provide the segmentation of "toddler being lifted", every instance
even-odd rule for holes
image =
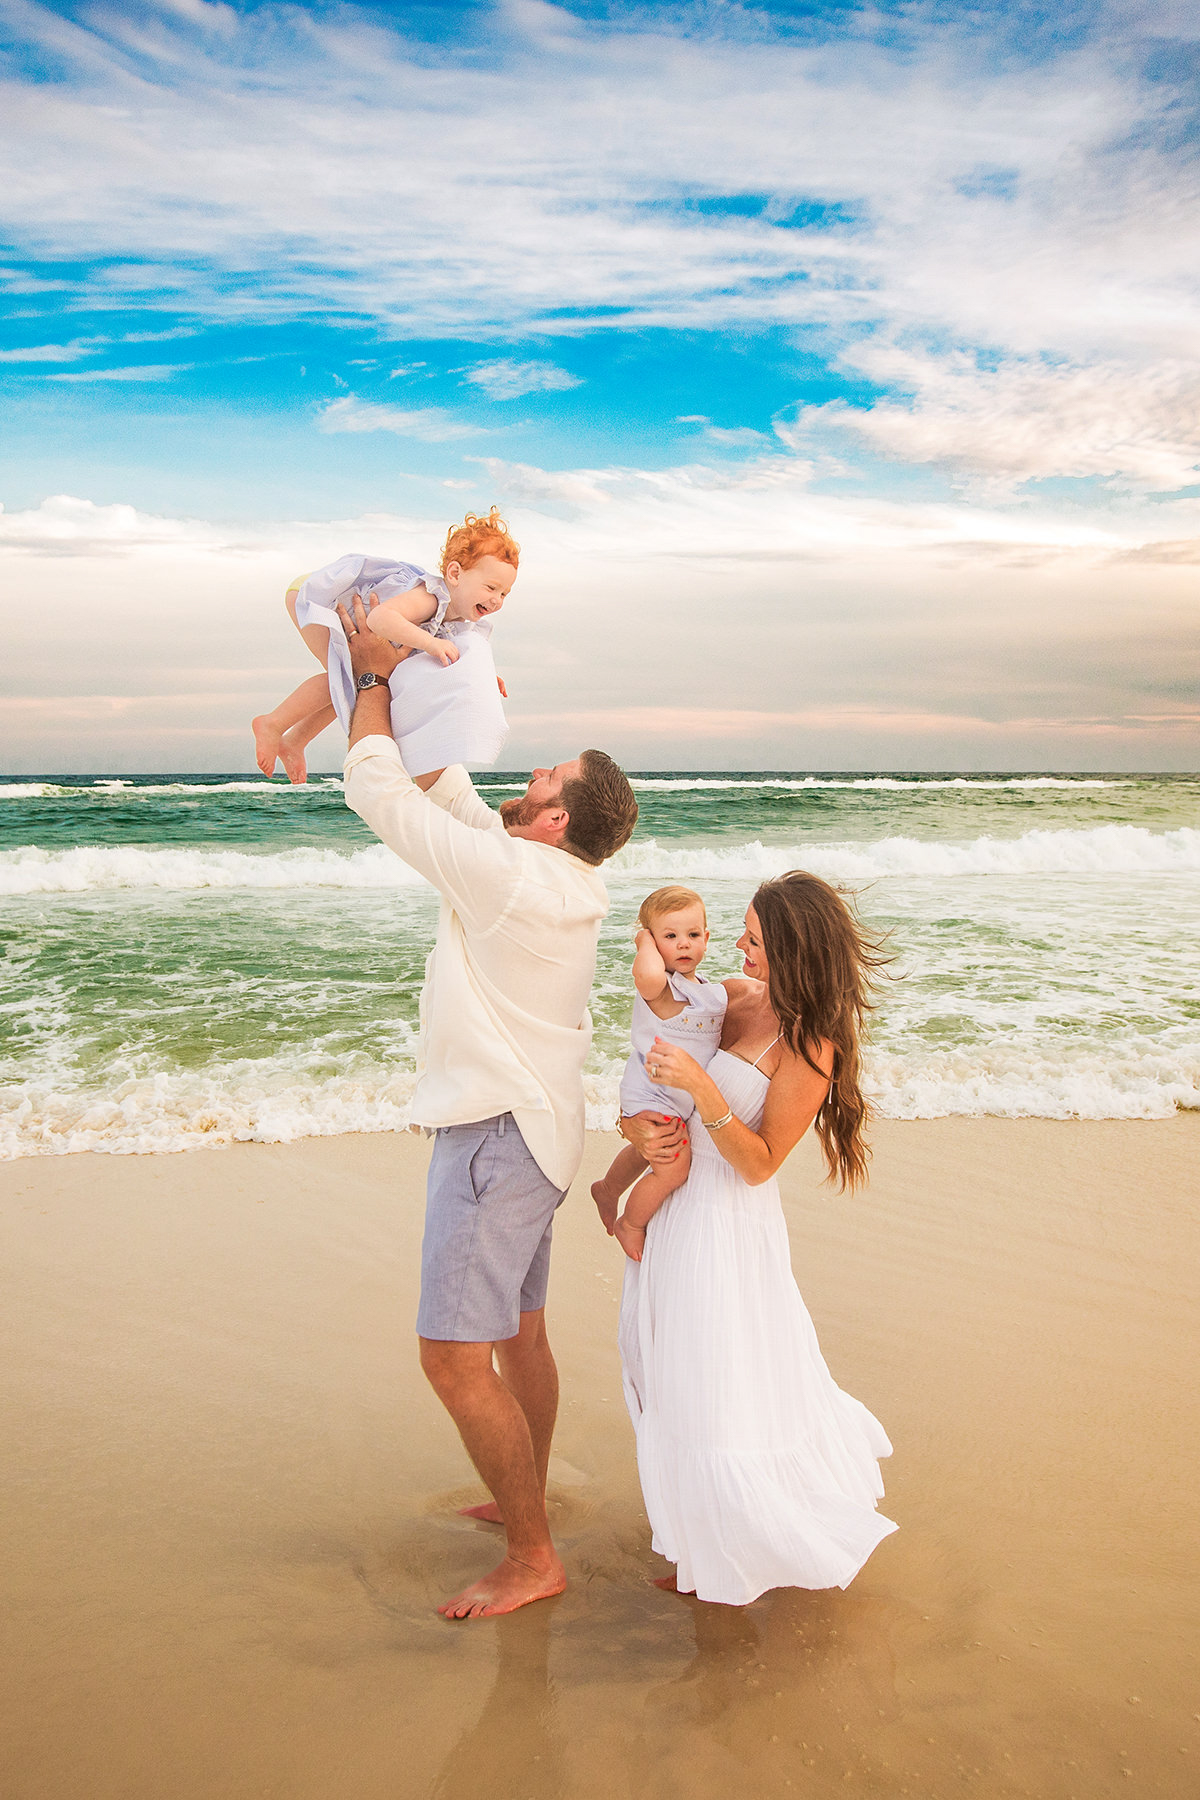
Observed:
[[[515,582],[520,551],[494,506],[486,517],[470,514],[447,535],[437,576],[413,565],[351,553],[294,582],[285,596],[289,614],[326,674],[309,678],[270,713],[253,719],[257,765],[269,777],[278,757],[293,784],[306,782],[305,747],[336,717],[347,732],[356,697],[347,643],[335,606],[358,593],[369,607],[372,593],[380,602],[368,610],[368,628],[406,650],[390,680],[393,731],[407,772],[425,787],[441,768],[457,763],[494,764],[508,730],[500,698],[507,693],[496,674],[489,641],[494,618]]]
[[[649,1114],[686,1120],[694,1110],[694,1101],[684,1092],[657,1085],[652,1055],[647,1061],[656,1037],[681,1046],[704,1068],[718,1049],[727,1001],[726,988],[695,973],[709,940],[704,903],[699,895],[686,887],[668,886],[649,895],[639,908],[633,976],[636,992],[631,1030],[633,1049],[619,1086],[622,1117]],[[690,1167],[690,1148],[686,1141],[675,1162],[665,1168],[650,1168],[631,1144],[618,1153],[604,1178],[590,1189],[606,1228],[634,1261],[641,1261],[647,1224],[664,1202],[686,1180]],[[621,1194],[636,1181],[623,1212],[618,1216]]]

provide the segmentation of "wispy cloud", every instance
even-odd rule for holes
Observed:
[[[97,343],[105,340],[77,339],[65,344],[47,344],[0,350],[0,362],[15,363],[25,362],[38,363],[52,363],[71,362],[95,353]]]
[[[62,383],[96,383],[100,382],[123,383],[145,383],[165,381],[192,368],[193,363],[180,364],[142,365],[118,368],[92,369],[50,374],[42,378],[47,381]]]
[[[845,358],[878,380],[907,391],[911,398],[876,400],[872,405],[852,406],[840,401],[802,409],[792,424],[778,426],[780,437],[797,447],[812,444],[831,431],[852,435],[880,455],[904,462],[936,464],[973,485],[1001,493],[1021,484],[1051,477],[1100,478],[1149,490],[1174,491],[1200,478],[1200,367],[1167,358],[1136,366],[1108,361],[1073,366],[1042,358],[1007,358],[988,368],[966,351],[934,355],[875,345]]]
[[[490,400],[499,401],[514,399],[533,393],[566,391],[582,385],[581,378],[551,363],[535,361],[520,362],[510,359],[500,359],[477,364],[459,372],[464,374],[465,380],[481,389]]]
[[[479,428],[455,418],[451,413],[437,407],[405,409],[363,401],[347,395],[326,405],[319,416],[319,428],[325,432],[367,433],[383,431],[422,442],[439,443],[476,435]]]
[[[1198,324],[1189,238],[1198,174],[1172,119],[1188,82],[1183,62],[1142,74],[1134,15],[1117,32],[1098,8],[1093,29],[1024,58],[997,12],[994,44],[978,15],[863,14],[801,34],[773,30],[765,13],[634,15],[620,31],[545,4],[497,6],[486,56],[471,61],[415,42],[375,8],[311,11],[267,3],[199,32],[184,14],[160,15],[151,32],[110,1],[89,9],[84,27],[48,5],[22,7],[23,30],[61,73],[35,91],[13,82],[5,96],[16,170],[3,197],[12,241],[38,255],[146,259],[145,292],[222,317],[344,308],[420,331],[613,329],[621,324],[713,329],[735,322],[851,328],[901,325],[1022,351],[1196,343]],[[86,278],[99,303],[134,278],[107,261]]]

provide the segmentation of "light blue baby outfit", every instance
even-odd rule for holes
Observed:
[[[667,983],[672,997],[685,1004],[685,1010],[668,1019],[659,1019],[639,993],[635,995],[631,1034],[633,1049],[620,1082],[620,1109],[624,1117],[648,1110],[686,1119],[694,1110],[694,1100],[685,1092],[655,1083],[646,1071],[646,1057],[656,1037],[681,1047],[704,1068],[718,1049],[727,1003],[726,988],[698,974],[690,977],[668,972]]]

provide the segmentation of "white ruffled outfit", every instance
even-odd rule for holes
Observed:
[[[684,1049],[702,1067],[706,1067],[719,1046],[728,997],[723,984],[711,982],[699,974],[689,977],[667,971],[667,985],[673,999],[682,1002],[685,1010],[667,1019],[658,1018],[640,994],[635,993],[631,1031],[632,1052],[621,1078],[619,1093],[621,1114],[628,1117],[647,1110],[687,1119],[694,1110],[694,1102],[686,1092],[655,1083],[646,1071],[646,1057],[657,1036]]]
[[[490,642],[493,618],[459,621],[445,619],[450,596],[444,580],[415,566],[351,553],[307,575],[296,594],[296,615],[299,625],[320,624],[330,629],[328,671],[331,699],[340,722],[347,733],[356,698],[348,645],[334,605],[356,592],[365,596],[373,590],[382,602],[422,584],[437,602],[436,612],[422,627],[433,635],[451,639],[460,653],[457,662],[443,666],[425,652],[415,651],[401,662],[391,676],[392,728],[406,770],[413,777],[456,764],[487,766],[494,764],[508,732]]]
[[[740,1606],[777,1587],[846,1587],[894,1524],[875,1510],[884,1490],[877,1461],[892,1450],[884,1430],[866,1408],[837,1387],[821,1355],[814,1328],[792,1275],[788,1235],[775,1179],[752,1188],[724,1160],[708,1132],[693,1130],[690,1176],[650,1220],[642,1262],[626,1261],[619,1335],[627,1403],[635,1426],[639,1471],[655,1550],[677,1565],[678,1588],[705,1600]],[[758,1129],[769,1083],[758,1067],[718,1049],[708,1071],[738,1118]]]

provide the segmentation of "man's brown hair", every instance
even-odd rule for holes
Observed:
[[[564,782],[561,792],[561,803],[570,816],[563,848],[590,864],[598,866],[618,851],[629,839],[637,820],[638,806],[630,784],[620,767],[603,751],[587,748],[580,755],[580,777]]]

